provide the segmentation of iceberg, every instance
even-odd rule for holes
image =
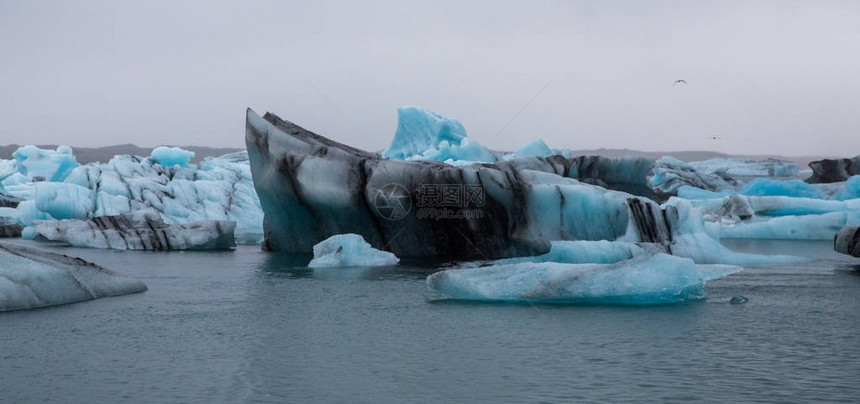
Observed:
[[[754,196],[735,195],[722,199],[696,200],[690,202],[702,209],[705,220],[709,222],[708,226],[714,228],[721,238],[747,238],[813,240],[829,240],[843,226],[860,225],[860,199],[842,201],[780,196]]]
[[[698,211],[687,201],[674,198],[662,207],[649,199],[589,184],[598,181],[629,185],[643,180],[651,164],[646,158],[613,160],[593,157],[531,156],[490,163],[454,166],[434,161],[397,161],[346,146],[308,131],[269,113],[261,117],[249,109],[247,114],[246,139],[252,174],[264,213],[264,249],[296,253],[310,253],[316,244],[334,235],[350,233],[361,236],[373,248],[391,252],[400,257],[428,257],[446,260],[485,260],[551,254],[556,242],[579,241],[637,243],[638,247],[616,243],[602,253],[625,258],[640,247],[652,252],[666,252],[695,259],[699,263],[733,262],[746,263],[786,262],[797,258],[734,255],[709,234]]]
[[[189,164],[194,153],[177,148],[159,147],[148,158],[128,155],[116,156],[106,163],[94,163],[74,167],[58,181],[32,182],[17,171],[2,181],[8,194],[19,199],[13,212],[0,212],[0,216],[12,217],[19,225],[28,226],[37,220],[68,219],[88,219],[126,214],[150,208],[157,210],[167,225],[181,225],[201,221],[232,221],[236,223],[235,234],[237,242],[245,244],[259,243],[262,239],[262,209],[255,191],[246,152],[233,153],[216,158],[208,157],[198,164]]]
[[[548,262],[542,263],[522,263],[473,268],[453,269],[435,273],[426,278],[428,287],[456,299],[486,301],[579,304],[654,305],[702,299],[706,297],[705,283],[740,271],[742,267],[725,265],[696,265],[693,260],[662,254],[652,254],[638,257],[612,264],[568,264]]]
[[[459,121],[443,116],[417,106],[403,106],[398,109],[398,125],[392,144],[382,153],[383,157],[395,160],[406,160],[410,161],[427,160],[446,162],[450,164],[469,164],[475,162],[494,162],[500,159],[500,156],[481,145],[469,139],[463,126]]]
[[[717,158],[701,161],[693,161],[688,164],[700,172],[709,173],[720,173],[728,175],[735,178],[740,177],[797,177],[799,173],[798,168],[798,164],[788,161],[771,158],[761,160],[730,158]]]
[[[183,167],[187,167],[195,155],[195,152],[184,150],[178,147],[167,147],[161,146],[153,149],[150,156],[151,160],[163,166],[169,167],[177,165]]]
[[[786,196],[800,198],[826,199],[825,194],[818,188],[798,179],[781,181],[764,178],[756,178],[748,183],[741,189],[740,193],[749,196]]]
[[[58,146],[55,151],[41,149],[35,146],[24,146],[14,152],[13,156],[16,161],[17,168],[19,173],[34,181],[61,181],[67,177],[73,169],[79,166],[74,156],[71,148],[67,146]]]
[[[127,278],[89,262],[83,260],[32,248],[8,244],[0,244],[0,291],[0,311],[27,309],[78,302],[105,297],[137,293],[147,290],[146,286],[138,280]]]
[[[860,156],[856,156],[852,158],[830,159],[826,159],[810,162],[809,166],[813,172],[811,176],[804,181],[809,183],[826,183],[841,182],[846,180],[850,177],[856,175],[860,175]]]
[[[262,118],[249,109],[247,114],[246,141],[254,183],[264,212],[265,249],[308,254],[316,243],[337,234],[352,233],[360,235],[375,248],[390,251],[400,257],[434,257],[448,259],[486,259],[541,254],[550,251],[550,240],[620,240],[662,242],[670,239],[666,215],[657,204],[647,199],[587,184],[567,177],[580,170],[576,160],[561,156],[520,158],[501,162],[455,166],[433,161],[397,161],[339,144],[268,113]]]
[[[234,235],[235,221],[225,221],[205,220],[173,225],[166,225],[157,210],[149,208],[130,213],[112,216],[102,216],[84,220],[73,219],[36,221],[33,227],[38,234],[51,241],[62,241],[76,247],[104,248],[126,250],[199,250],[230,249],[236,246]]]
[[[860,227],[856,226],[846,226],[837,233],[834,238],[834,250],[838,252],[856,257],[860,257]]]
[[[686,186],[708,191],[717,192],[729,189],[735,189],[739,182],[723,172],[701,172],[691,165],[673,157],[665,156],[655,161],[651,170],[648,181],[660,201],[666,200],[672,196],[677,196],[680,188]]]
[[[546,144],[542,139],[535,139],[515,151],[514,155],[517,157],[533,156],[542,157],[550,157],[548,156],[559,154],[555,151],[549,148]]]
[[[358,234],[342,234],[333,236],[321,242],[313,247],[314,259],[307,265],[311,268],[352,267],[385,266],[398,264],[399,259],[392,253],[375,249]]]

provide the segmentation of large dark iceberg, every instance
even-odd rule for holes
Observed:
[[[353,233],[363,236],[374,248],[390,251],[401,257],[432,257],[450,260],[498,258],[548,253],[551,240],[619,240],[670,244],[679,225],[673,207],[662,208],[650,199],[587,184],[622,187],[642,185],[651,162],[627,160],[620,163],[637,169],[617,170],[609,160],[600,158],[524,157],[500,162],[455,166],[433,161],[402,161],[385,159],[381,155],[344,145],[311,132],[268,112],[262,118],[249,108],[246,121],[246,142],[254,183],[265,215],[263,247],[269,250],[309,254],[315,244],[336,234]]]
[[[851,176],[860,174],[860,156],[856,156],[852,158],[828,159],[824,159],[810,162],[809,165],[813,172],[811,176],[804,181],[812,184],[819,183],[829,183],[846,181]]]

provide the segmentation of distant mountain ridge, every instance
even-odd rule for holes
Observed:
[[[821,156],[817,155],[799,156],[765,155],[749,155],[731,154],[709,151],[642,151],[627,149],[607,149],[601,148],[598,149],[571,150],[572,155],[598,155],[610,158],[619,158],[627,156],[633,157],[658,158],[665,156],[671,156],[686,162],[707,160],[715,158],[732,158],[754,160],[763,160],[769,158],[773,158],[793,162],[798,164],[801,170],[808,168],[808,162],[829,158],[838,158],[833,156]]]
[[[149,156],[153,148],[140,147],[133,144],[117,145],[93,148],[71,146],[78,163],[85,164],[98,161],[105,163],[115,156],[127,154],[141,156]],[[178,146],[183,149],[195,152],[195,156],[192,160],[192,163],[197,163],[210,156],[215,157],[234,152],[244,150],[237,148],[216,148],[201,146]],[[12,155],[21,145],[14,145],[0,146],[0,159],[12,159]],[[36,145],[40,148],[45,149],[55,150],[58,145]]]
[[[658,158],[665,156],[671,156],[684,161],[698,161],[716,158],[735,158],[759,160],[769,158],[776,158],[797,163],[801,169],[806,169],[809,162],[826,158],[836,158],[832,156],[791,156],[769,155],[735,155],[710,151],[674,151],[670,152],[650,151],[642,151],[626,149],[600,149],[571,150],[573,155],[597,155],[612,158],[619,158],[627,156],[635,157]],[[128,154],[142,156],[149,156],[153,148],[140,147],[132,144],[117,145],[93,148],[72,146],[78,163],[85,164],[97,161],[106,162],[116,155]],[[183,149],[195,152],[195,156],[192,162],[196,163],[210,156],[215,157],[234,152],[244,150],[239,148],[216,148],[201,146],[178,146]],[[0,159],[12,159],[12,153],[22,146],[14,145],[0,146]],[[54,150],[58,145],[37,145],[37,147]]]

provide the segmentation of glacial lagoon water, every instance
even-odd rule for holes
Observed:
[[[803,255],[815,259],[810,263],[747,268],[742,272],[707,284],[707,300],[668,305],[643,307],[491,304],[447,300],[426,288],[425,277],[435,269],[408,264],[397,267],[310,270],[304,266],[310,258],[268,253],[247,245],[230,252],[123,252],[51,246],[50,250],[80,257],[144,281],[150,289],[145,293],[36,310],[0,313],[0,402],[368,402],[464,403],[473,402],[781,402],[857,402],[860,392],[856,379],[860,372],[860,260],[834,253],[830,242],[738,241],[725,243],[738,251]],[[746,304],[729,304],[735,294],[749,298]]]

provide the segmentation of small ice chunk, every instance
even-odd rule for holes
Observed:
[[[163,166],[170,167],[177,165],[184,167],[187,167],[191,160],[195,156],[194,152],[185,150],[178,147],[169,147],[161,146],[153,149],[150,156],[150,159]]]
[[[742,295],[734,295],[730,300],[730,304],[738,305],[741,304],[748,302],[748,298]]]
[[[705,281],[717,279],[741,271],[742,267],[726,265],[697,265],[690,259],[675,257],[663,253],[638,257],[613,264],[524,263],[462,269],[455,269],[434,273],[427,278],[428,287],[458,299],[486,301],[638,305],[661,304],[706,298]]]
[[[314,257],[308,266],[312,268],[343,267],[396,265],[400,260],[392,253],[375,249],[358,234],[339,234],[331,237],[319,243],[313,247]]]

